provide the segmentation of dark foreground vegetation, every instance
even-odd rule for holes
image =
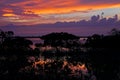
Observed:
[[[88,38],[84,44],[83,44],[79,41],[79,37],[76,36],[71,34],[65,33],[52,33],[41,37],[44,41],[44,43],[37,43],[35,44],[36,48],[32,48],[31,45],[33,45],[33,42],[27,39],[20,37],[13,37],[14,35],[15,34],[11,31],[3,32],[5,31],[0,30],[0,80],[120,80],[120,31],[113,28],[109,35],[106,36],[102,35],[95,34],[92,36],[88,37]]]

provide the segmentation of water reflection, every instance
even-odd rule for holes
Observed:
[[[32,67],[33,67],[35,71],[35,75],[38,75],[47,76],[47,74],[50,74],[51,76],[55,76],[59,75],[59,77],[62,77],[63,74],[65,78],[65,76],[69,78],[70,78],[70,79],[74,77],[75,78],[77,78],[74,80],[78,79],[85,80],[89,79],[94,80],[96,80],[96,77],[93,74],[91,76],[91,71],[90,73],[88,69],[85,64],[86,63],[76,62],[78,61],[71,62],[68,60],[66,59],[69,58],[65,56],[63,57],[55,59],[57,58],[44,58],[42,55],[39,59],[38,57],[38,60],[34,60],[36,59],[32,57],[29,58],[29,62],[33,62]],[[93,78],[93,75],[94,77],[94,79],[90,79]]]

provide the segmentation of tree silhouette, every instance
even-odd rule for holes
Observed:
[[[1,42],[0,40],[1,44],[3,43],[5,39],[13,37],[14,33],[13,31],[4,31],[0,30],[0,34]]]
[[[116,77],[118,76],[116,75],[120,73],[119,71],[120,63],[118,63],[120,59],[119,56],[120,58],[120,37],[119,30],[113,29],[112,32],[112,34],[105,36],[98,35],[94,35],[88,38],[87,42],[86,43],[87,45],[85,46],[87,46],[91,49],[87,51],[87,52],[89,56],[90,62],[92,65],[93,70],[95,73],[98,79],[99,80],[117,80],[120,78]]]
[[[97,48],[102,46],[103,42],[102,44],[102,40],[104,36],[102,35],[95,34],[93,35],[90,37],[89,36],[85,44],[85,45],[91,47],[97,47]]]
[[[51,46],[64,46],[64,47],[67,47],[67,43],[69,43],[69,41],[73,41],[73,40],[76,40],[77,41],[80,38],[74,35],[76,35],[68,34],[68,33],[63,33],[62,31],[61,33],[52,33],[41,37],[41,39],[43,39],[44,40],[44,44],[46,44],[46,45],[51,45]],[[65,44],[66,44],[66,45]],[[65,45],[65,46],[64,45]]]
[[[60,33],[51,33],[43,36],[40,38],[44,40],[44,45],[49,45],[56,48],[56,53],[58,54],[55,54],[60,56],[59,53],[62,55],[62,52],[59,50],[62,50],[62,47],[71,49],[75,49],[72,47],[77,47],[77,49],[79,45],[80,47],[79,38],[79,37],[72,34],[62,32]]]
[[[111,35],[120,35],[120,31],[118,29],[114,28],[108,33]]]
[[[2,46],[3,46],[0,51],[0,58],[2,55],[5,59],[4,62],[1,62],[1,61],[0,59],[0,64],[3,63],[1,64],[4,66],[0,67],[1,68],[3,69],[1,74],[4,74],[7,70],[6,76],[8,76],[7,80],[11,79],[14,80],[16,80],[19,76],[20,78],[19,71],[20,69],[26,67],[24,66],[28,66],[29,64],[27,60],[27,56],[28,57],[33,55],[33,51],[31,47],[29,46],[33,44],[32,41],[28,40],[24,38],[18,37],[11,37],[13,36],[13,32],[9,31],[7,33],[6,31],[6,36],[3,42],[2,41]],[[7,77],[1,76],[5,79]]]
[[[2,44],[4,40],[5,34],[5,32],[1,30],[0,29],[0,34],[1,42],[0,40],[1,44]]]
[[[13,31],[6,31],[8,32],[4,32],[6,33],[6,37],[13,37],[14,33]]]

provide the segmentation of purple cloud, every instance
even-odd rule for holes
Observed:
[[[93,16],[92,16],[90,20],[86,21],[87,20],[83,20],[76,22],[58,22],[54,24],[41,24],[30,26],[17,26],[11,25],[11,24],[5,27],[1,27],[1,29],[6,30],[10,30],[14,31],[16,35],[23,35],[21,36],[30,35],[40,35],[47,34],[53,32],[67,32],[78,35],[91,35],[95,33],[98,34],[107,34],[112,28],[116,28],[120,29],[120,20],[118,20],[118,16],[116,14],[114,17],[110,18],[100,18],[100,17],[98,14],[97,16],[95,15]]]

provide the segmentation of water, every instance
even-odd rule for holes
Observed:
[[[25,38],[32,41],[34,43],[32,44],[40,43],[44,43],[44,41],[42,39],[38,38]]]
[[[32,44],[40,43],[44,43],[44,40],[43,40],[39,38],[25,38],[32,41],[34,43]],[[86,42],[87,38],[81,38],[79,39],[80,43],[84,44]]]

